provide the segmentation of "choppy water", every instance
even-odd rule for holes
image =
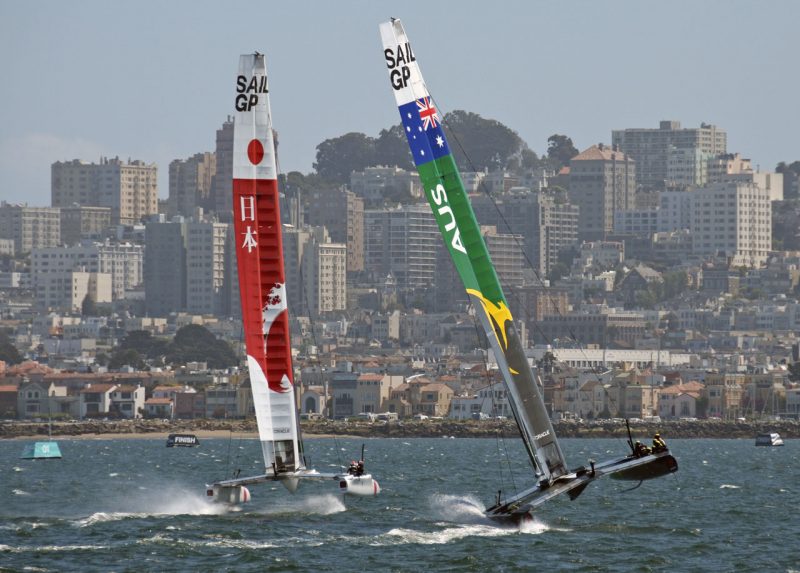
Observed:
[[[380,497],[341,500],[335,482],[306,484],[292,497],[278,484],[252,486],[253,502],[234,512],[207,503],[203,485],[241,466],[243,474],[258,471],[260,450],[256,440],[203,440],[198,448],[165,448],[163,440],[59,440],[63,461],[19,461],[23,441],[0,441],[0,571],[541,571],[603,572],[608,571],[800,571],[800,441],[789,440],[784,448],[755,448],[752,440],[669,440],[681,471],[624,493],[631,484],[604,479],[593,483],[577,501],[557,500],[542,508],[533,521],[521,527],[501,527],[481,516],[497,489],[529,486],[525,465],[517,464],[512,477],[498,455],[524,456],[515,439],[366,439],[368,468],[379,478],[384,491]],[[307,439],[307,457],[319,470],[329,470],[356,457],[362,440]],[[600,460],[625,451],[622,439],[566,439],[561,442],[570,463],[577,466],[591,457]]]

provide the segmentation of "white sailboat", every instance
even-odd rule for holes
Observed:
[[[302,479],[332,479],[338,482],[340,492],[357,495],[377,495],[380,490],[378,482],[360,466],[338,473],[321,473],[305,466],[294,387],[283,255],[276,160],[269,100],[269,91],[264,54],[241,55],[236,82],[234,132],[233,198],[234,223],[242,315],[249,374],[264,463],[264,473],[248,477],[218,481],[208,486],[207,493],[216,500],[228,503],[240,503],[250,500],[248,485],[268,481],[278,481],[293,493]]]
[[[557,495],[566,493],[574,500],[595,478],[613,474],[616,478],[640,481],[678,471],[677,461],[665,450],[644,455],[632,453],[601,463],[570,469],[551,423],[538,382],[527,360],[524,348],[446,139],[441,117],[422,77],[416,57],[400,20],[393,19],[380,25],[384,59],[404,130],[428,200],[447,248],[487,337],[505,384],[511,409],[534,471],[535,484],[521,492],[498,496],[495,504],[485,511],[489,517],[503,519],[521,519],[538,506]]]

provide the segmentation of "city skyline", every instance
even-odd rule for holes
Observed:
[[[317,143],[355,130],[371,136],[399,122],[387,83],[377,27],[390,16],[401,17],[442,112],[464,109],[501,122],[515,130],[539,155],[546,150],[547,138],[555,132],[570,136],[580,151],[599,142],[610,143],[612,129],[657,128],[659,120],[679,120],[685,128],[711,122],[728,132],[728,151],[741,153],[764,171],[773,169],[778,162],[800,160],[800,145],[793,136],[800,126],[800,118],[791,112],[794,80],[786,73],[800,43],[791,27],[800,9],[795,3],[709,2],[698,5],[685,1],[659,6],[618,1],[604,6],[581,1],[561,4],[510,2],[501,7],[479,2],[460,3],[457,8],[413,1],[399,11],[389,5],[348,0],[331,5],[317,1],[296,5],[238,4],[242,18],[229,7],[209,2],[142,3],[112,6],[94,1],[69,6],[49,1],[32,4],[0,2],[0,44],[7,55],[6,79],[0,87],[0,200],[50,206],[50,164],[75,159],[96,162],[103,156],[137,159],[159,165],[159,198],[167,198],[168,162],[213,149],[215,132],[233,109],[233,82],[238,55],[256,50],[267,53],[274,121],[280,139],[279,170],[311,172]]]

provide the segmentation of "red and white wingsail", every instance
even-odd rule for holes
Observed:
[[[266,467],[276,472],[294,471],[302,466],[295,402],[281,230],[276,164],[265,59],[262,54],[241,55],[236,83],[233,162],[233,210],[242,316],[251,386],[261,443]]]
[[[207,493],[217,501],[233,504],[249,501],[250,495],[247,485],[273,480],[280,481],[293,492],[302,478],[337,480],[340,493],[365,496],[379,493],[380,487],[370,474],[363,473],[363,463],[348,472],[324,474],[305,467],[297,418],[288,316],[275,151],[268,94],[269,90],[264,55],[256,53],[241,56],[236,81],[233,163],[233,212],[242,316],[250,381],[265,466],[265,474],[222,480],[208,486]]]

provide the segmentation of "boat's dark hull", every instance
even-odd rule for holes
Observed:
[[[618,458],[581,468],[573,473],[560,477],[551,484],[541,483],[512,497],[502,500],[485,511],[486,516],[496,520],[518,522],[527,518],[535,508],[556,496],[566,494],[572,499],[577,498],[591,482],[603,476],[610,476],[616,479],[642,481],[663,476],[678,470],[678,464],[674,457],[666,451],[640,457],[628,456]]]
[[[610,474],[611,479],[639,481],[654,479],[678,471],[678,466],[677,461],[671,454],[665,454],[654,458],[653,460],[645,464],[615,472]]]

